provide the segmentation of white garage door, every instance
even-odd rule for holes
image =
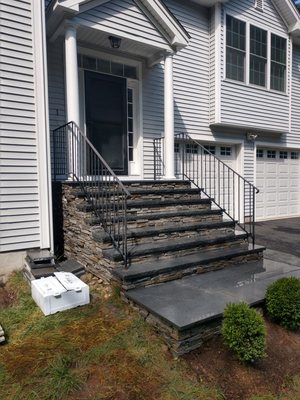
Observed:
[[[293,151],[280,150],[265,148],[258,148],[256,156],[257,163],[256,168],[257,172],[256,181],[256,186],[259,188],[260,192],[257,196],[256,210],[257,220],[294,216],[300,214],[300,174],[299,176],[300,168],[299,152]]]

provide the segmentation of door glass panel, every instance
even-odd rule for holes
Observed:
[[[133,123],[133,90],[132,88],[128,88],[127,92],[128,106],[128,145],[129,161],[133,161],[133,136],[134,134],[133,129],[134,124]]]
[[[127,124],[126,101],[126,80],[124,79],[90,72],[86,72],[85,77],[86,103],[86,120],[87,136],[101,155],[115,172],[122,174],[127,172]]]

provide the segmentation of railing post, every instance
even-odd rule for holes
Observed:
[[[252,242],[254,248],[255,242],[255,219],[256,207],[256,203],[255,199],[256,191],[255,187],[252,188],[253,192],[253,204],[252,221],[253,226],[252,229]]]
[[[156,149],[155,138],[153,141],[154,158],[154,179],[156,182],[156,169],[157,167],[156,162],[157,164],[156,155]]]

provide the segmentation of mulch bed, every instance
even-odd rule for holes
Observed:
[[[243,400],[248,399],[253,395],[258,395],[271,394],[276,395],[283,394],[286,388],[291,382],[291,378],[300,374],[300,334],[288,331],[266,319],[267,333],[267,358],[255,365],[246,365],[239,361],[232,352],[225,347],[221,336],[217,337],[208,342],[200,349],[189,354],[184,357],[193,372],[196,376],[199,382],[214,385],[222,389],[226,400]]]

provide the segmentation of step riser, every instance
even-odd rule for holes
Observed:
[[[191,187],[190,183],[187,181],[181,182],[183,181],[173,182],[167,182],[162,181],[150,182],[145,181],[133,182],[129,183],[125,181],[122,181],[123,185],[130,191],[130,190],[139,189],[147,189],[151,190],[166,189],[190,189]]]
[[[178,250],[174,250],[158,253],[153,253],[145,255],[129,256],[130,262],[135,263],[141,262],[160,261],[171,257],[175,257],[187,255],[191,255],[201,251],[202,250],[204,251],[208,249],[211,250],[224,249],[228,249],[234,247],[242,246],[247,247],[249,242],[244,239],[240,239],[238,240],[230,241],[226,242],[211,244],[203,244],[189,248],[185,248]],[[130,245],[129,248],[130,253]]]
[[[149,214],[153,214],[153,213],[157,214],[160,212],[166,212],[185,211],[189,211],[193,210],[197,211],[201,210],[210,210],[212,206],[208,203],[197,203],[199,204],[182,205],[178,204],[170,205],[162,205],[158,207],[146,207],[136,208],[130,207],[128,210],[128,214],[131,215]]]
[[[221,222],[223,219],[221,214],[208,214],[185,216],[176,216],[159,218],[159,214],[155,214],[157,218],[153,219],[150,219],[146,217],[141,219],[135,219],[132,221],[128,220],[128,229],[147,227],[147,226],[156,227],[162,227],[167,224],[172,223],[172,225],[177,225],[182,226],[182,224],[213,222]],[[92,227],[100,226],[102,221],[98,218],[91,216],[91,218],[88,217],[84,219],[88,225]],[[107,223],[108,227],[111,224]]]
[[[181,226],[184,224],[198,223],[213,222],[217,223],[222,221],[222,216],[219,214],[215,214],[209,215],[210,214],[206,215],[183,217],[176,217],[164,218],[153,220],[148,220],[146,219],[134,221],[128,221],[128,229],[147,227],[162,227],[167,224],[171,224],[177,226]]]
[[[239,256],[217,261],[214,261],[198,265],[195,265],[179,271],[174,271],[166,273],[151,277],[146,277],[134,280],[131,282],[119,282],[119,283],[125,291],[141,287],[145,287],[155,285],[174,280],[180,279],[186,276],[200,274],[229,267],[235,264],[247,264],[245,263],[261,260],[263,256],[263,252],[261,251],[256,253]]]
[[[150,192],[146,194],[131,194],[130,199],[131,200],[147,200],[145,201],[152,200],[158,200],[175,199],[179,201],[181,200],[190,199],[197,199],[201,198],[200,193],[181,193],[159,194],[151,192]]]
[[[197,238],[197,237],[214,239],[213,238],[222,236],[223,237],[232,236],[234,233],[234,228],[221,228],[211,229],[207,228],[196,230],[184,231],[178,232],[174,231],[171,233],[165,233],[157,235],[138,238],[128,238],[128,245],[130,246],[149,243],[154,243],[159,241],[172,240],[180,238],[193,238],[191,237]]]

